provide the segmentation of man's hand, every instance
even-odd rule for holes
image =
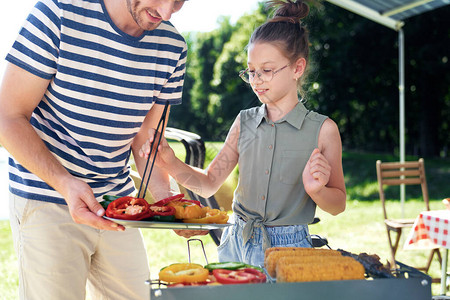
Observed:
[[[72,218],[76,223],[88,225],[97,229],[117,231],[124,231],[125,227],[111,221],[107,220],[102,217],[105,213],[105,211],[95,198],[91,188],[88,184],[78,179],[73,178],[68,185],[70,188],[65,196],[65,201],[66,201]]]
[[[190,238],[193,236],[201,236],[206,235],[210,232],[207,230],[188,230],[182,229],[184,230],[174,230],[174,232],[178,235],[186,238]]]

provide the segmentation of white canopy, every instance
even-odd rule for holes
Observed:
[[[450,4],[450,0],[327,0],[327,1],[364,17],[397,31],[404,25],[404,20],[410,17],[424,13],[446,5]]]

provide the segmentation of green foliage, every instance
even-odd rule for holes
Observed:
[[[308,109],[315,110],[332,118],[339,125],[344,148],[391,153],[398,153],[399,141],[398,44],[397,32],[324,1],[320,9],[312,8],[306,24],[310,32],[311,51],[309,79],[306,83]],[[253,30],[265,21],[269,13],[261,4],[255,11],[244,15],[233,25],[228,18],[219,19],[219,29],[204,33],[191,33],[185,36],[189,46],[186,78],[182,105],[173,107],[169,125],[198,133],[206,140],[223,141],[229,128],[239,111],[260,104],[252,89],[238,78],[238,72],[246,67],[246,45]],[[407,19],[404,27],[406,66],[406,153],[427,157],[447,155],[450,144],[450,76],[448,58],[448,40],[450,33],[448,18],[450,6],[445,6],[431,12]]]

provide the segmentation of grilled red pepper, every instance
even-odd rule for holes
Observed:
[[[183,200],[184,194],[179,194],[161,200],[151,205],[157,208],[160,207],[170,207],[175,210],[174,214],[174,218],[177,219],[193,218],[195,217],[199,218],[204,216],[203,208],[200,202],[201,201],[184,199]],[[153,215],[152,220],[159,221],[174,221],[174,219],[164,216]],[[172,213],[168,214],[172,216]]]
[[[256,282],[256,275],[250,273],[243,270],[236,270],[218,269],[214,269],[213,272],[214,277],[216,278],[217,282],[224,284],[242,284]]]
[[[112,218],[130,220],[140,220],[151,217],[151,213],[149,209],[149,204],[145,199],[127,196],[125,197],[121,197],[111,202],[108,206],[106,210],[106,216]]]
[[[184,194],[178,194],[173,196],[157,201],[159,202],[154,203],[154,205],[159,206],[163,206],[172,201],[174,201],[182,199],[184,196]]]
[[[176,210],[174,207],[168,206],[161,206],[154,204],[149,206],[149,211],[150,209],[151,215],[150,220],[155,221],[160,221],[171,222],[175,221],[175,214]]]
[[[253,268],[245,268],[239,270],[242,271],[255,275],[256,278],[251,282],[253,283],[262,283],[266,282],[266,275],[262,272],[257,269]]]

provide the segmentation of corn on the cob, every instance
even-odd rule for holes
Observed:
[[[291,282],[314,281],[345,280],[364,279],[364,267],[354,259],[349,257],[345,257],[327,256],[329,257],[324,257],[319,261],[297,264],[278,264],[276,271],[276,278],[277,282]]]
[[[291,248],[275,248],[277,249],[270,248],[266,250],[265,255],[265,267],[268,273],[272,277],[276,277],[276,267],[278,262],[280,258],[285,257],[306,257],[311,256],[315,258],[319,258],[325,256],[341,256],[340,252],[336,250],[321,249],[293,247]]]
[[[294,247],[270,247],[272,248],[267,248],[265,251],[265,257],[267,257],[271,252],[278,251],[304,251],[315,250],[314,248],[310,248]],[[307,250],[308,249],[310,250]]]

